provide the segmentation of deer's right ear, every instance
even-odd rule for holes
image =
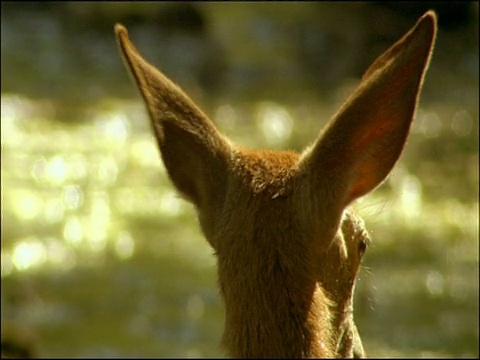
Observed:
[[[201,210],[213,202],[220,201],[219,197],[224,196],[226,186],[228,162],[231,154],[231,146],[229,141],[219,133],[213,124],[208,118],[179,87],[153,66],[144,60],[129,39],[127,29],[118,23],[115,30],[118,43],[125,61],[134,78],[147,107],[164,164],[173,183],[182,195],[192,202]]]
[[[413,119],[425,73],[431,56],[436,33],[436,15],[431,11],[426,13],[408,33],[375,61],[365,74],[359,86],[331,121],[312,147],[303,154],[301,162],[304,170],[313,188],[323,187],[325,191],[331,198],[330,204],[338,206],[339,212],[352,201],[374,189],[385,179],[402,152]]]

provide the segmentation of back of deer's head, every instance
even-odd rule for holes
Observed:
[[[416,26],[371,65],[358,87],[312,144],[303,153],[247,150],[233,143],[219,132],[208,118],[183,91],[158,70],[144,60],[130,41],[126,29],[120,25],[115,27],[120,48],[146,103],[164,163],[171,180],[181,194],[195,205],[202,231],[217,255],[219,283],[226,310],[225,330],[223,341],[229,355],[241,357],[290,357],[363,356],[363,348],[353,321],[352,306],[354,283],[368,239],[362,220],[346,208],[351,202],[375,188],[385,179],[402,152],[414,114],[420,90],[432,49],[436,30],[436,18],[434,12],[428,12],[418,22]]]

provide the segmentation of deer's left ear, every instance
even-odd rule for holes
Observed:
[[[425,73],[430,60],[436,33],[436,15],[430,11],[425,14],[409,32],[374,62],[364,75],[361,82],[356,90],[330,122],[311,148],[303,154],[301,163],[314,191],[316,187],[328,187],[328,191],[319,191],[322,195],[328,192],[335,203],[341,209],[357,198],[366,194],[380,184],[387,176],[398,159],[405,144],[413,118]]]
[[[126,63],[134,78],[147,107],[160,150],[162,158],[170,178],[177,189],[190,201],[202,210],[221,202],[226,190],[227,172],[228,165],[231,155],[231,146],[229,141],[219,133],[211,121],[207,117],[182,90],[157,69],[144,60],[129,39],[126,28],[118,23],[115,28],[118,43]]]

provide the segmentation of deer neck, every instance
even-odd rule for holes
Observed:
[[[289,274],[288,269],[273,260],[264,262],[265,269],[256,268],[255,272],[248,271],[248,265],[233,270],[228,259],[219,259],[220,287],[225,305],[225,328],[223,336],[223,343],[230,357],[271,357],[275,358],[284,357],[294,358],[311,357],[330,357],[334,355],[331,338],[332,333],[330,312],[331,304],[324,292],[314,280],[306,281],[296,274]],[[224,266],[230,267],[227,271]]]
[[[272,154],[264,151],[239,155],[227,191],[225,204],[220,216],[211,216],[215,221],[214,232],[204,232],[211,244],[216,244],[219,283],[225,306],[226,315],[223,343],[229,355],[235,357],[288,357],[292,358],[333,356],[331,336],[332,332],[331,304],[317,280],[318,270],[312,249],[300,234],[301,220],[295,210],[296,192],[295,174],[298,155],[286,152]],[[208,236],[215,233],[214,239]]]

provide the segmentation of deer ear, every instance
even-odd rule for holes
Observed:
[[[208,118],[183,91],[158,70],[144,60],[129,39],[127,29],[121,25],[117,23],[115,31],[119,47],[126,63],[134,78],[147,107],[164,164],[172,181],[181,194],[200,208],[215,200],[224,194],[227,175],[227,166],[231,150],[229,141],[220,134]]]
[[[355,199],[371,191],[385,179],[398,159],[406,141],[413,118],[424,76],[429,63],[436,32],[436,15],[429,10],[407,34],[376,60],[366,72],[356,90],[330,122],[311,148],[307,149],[302,156],[301,163],[314,187],[325,184],[329,187],[329,191],[342,208]]]

